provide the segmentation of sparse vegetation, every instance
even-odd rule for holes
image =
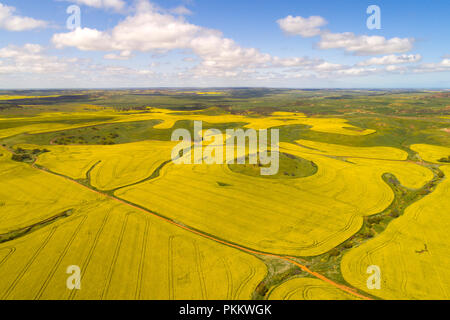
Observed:
[[[444,157],[440,159],[439,158],[439,162],[448,163],[450,163],[450,156],[446,157]]]

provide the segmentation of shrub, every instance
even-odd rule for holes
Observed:
[[[390,216],[394,218],[398,218],[400,215],[400,211],[399,213],[398,209],[393,209],[391,213],[390,212]]]
[[[353,242],[351,241],[349,241],[345,243],[344,246],[345,249],[349,249],[353,247]]]
[[[335,257],[335,256],[339,256],[340,255],[340,251],[336,248],[334,248],[329,251],[329,255]]]
[[[368,218],[368,222],[371,224],[378,224],[382,221],[382,217],[378,216],[373,216],[375,217],[370,217]]]
[[[450,163],[450,156],[446,157],[444,157],[439,160],[439,162],[441,162]]]
[[[14,154],[11,159],[14,161],[20,162],[29,161],[27,160],[32,160],[31,156],[27,154]]]
[[[371,238],[375,237],[376,233],[373,229],[371,229],[367,231],[365,235],[367,238]]]

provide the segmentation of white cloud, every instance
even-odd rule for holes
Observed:
[[[84,5],[96,8],[111,9],[118,11],[120,11],[125,8],[126,4],[125,1],[121,0],[65,0],[67,1],[78,4],[79,5]]]
[[[333,80],[348,77],[362,77],[374,74],[385,74],[397,72],[429,72],[446,69],[446,59],[438,64],[418,66],[416,70],[411,67],[399,67],[395,65],[419,62],[422,56],[410,54],[395,55],[390,53],[411,50],[414,39],[387,38],[376,36],[357,36],[352,33],[334,34],[320,29],[326,22],[309,18],[301,21],[303,28],[295,29],[293,21],[299,20],[292,17],[290,24],[286,29],[303,36],[311,36],[319,32],[321,37],[319,48],[325,49],[340,48],[357,55],[370,54],[386,54],[385,56],[373,58],[355,65],[343,65],[323,60],[304,57],[277,57],[254,48],[246,48],[241,46],[232,39],[227,38],[219,31],[199,26],[188,22],[185,16],[171,13],[167,10],[161,9],[144,0],[139,0],[134,11],[111,29],[105,31],[88,28],[80,28],[70,32],[55,34],[51,40],[57,48],[74,47],[84,51],[96,51],[104,53],[104,58],[110,60],[125,60],[131,58],[136,52],[147,52],[160,55],[174,50],[185,55],[185,62],[199,62],[193,67],[189,64],[178,64],[174,70],[164,73],[155,73],[151,67],[138,70],[121,66],[101,66],[85,68],[82,72],[93,79],[105,75],[114,79],[123,76],[135,83],[140,79],[175,80],[185,84],[199,83],[209,86],[216,84],[252,83],[277,79],[329,79]],[[379,65],[388,66],[383,68],[369,67]],[[192,60],[192,53],[196,58]]]
[[[81,50],[86,51],[92,51],[99,50],[97,51],[117,50],[112,45],[110,41],[111,40],[109,35],[95,29],[85,28],[78,28],[73,31],[68,33],[56,34],[52,38],[53,42],[57,48],[61,48],[70,46],[75,47]]]
[[[175,17],[169,14],[158,12],[156,8],[149,4],[148,2],[142,1],[138,5],[135,15],[129,16],[115,27],[110,32],[106,32],[88,28],[77,29],[68,33],[55,34],[52,39],[53,43],[59,48],[66,47],[76,47],[81,50],[88,51],[137,51],[146,52],[150,51],[165,52],[170,50],[190,47],[190,42],[195,38],[200,36],[206,31],[201,28],[186,22],[183,17]]]
[[[370,36],[364,35],[358,36],[351,32],[339,33],[333,33],[328,31],[324,31],[320,28],[329,23],[323,17],[317,16],[312,16],[308,18],[304,18],[300,16],[293,17],[290,15],[277,21],[281,29],[286,33],[290,35],[298,35],[306,38],[307,37],[322,36],[317,45],[319,49],[343,49],[348,52],[358,55],[373,55],[399,53],[410,51],[413,47],[414,39],[394,37],[390,39],[380,36]]]
[[[303,37],[313,37],[321,34],[320,28],[328,23],[325,19],[319,16],[312,16],[308,18],[304,18],[300,16],[294,17],[290,15],[282,19],[276,20],[282,30],[286,33],[290,35],[299,35]]]
[[[191,15],[193,14],[191,10],[190,10],[184,6],[179,6],[175,8],[174,8],[168,11],[170,12],[177,15]]]
[[[114,53],[106,54],[104,57],[105,59],[110,60],[127,60],[131,58],[132,56],[132,55],[131,51],[125,50],[127,51],[123,51],[118,54]]]
[[[103,31],[87,28],[80,28],[68,33],[55,34],[51,40],[57,48],[72,47],[87,51],[127,52],[127,58],[134,51],[159,53],[177,49],[190,50],[200,58],[201,62],[193,71],[203,74],[224,74],[229,71],[233,73],[235,68],[263,67],[290,67],[318,63],[306,58],[279,58],[261,52],[254,48],[244,48],[238,45],[234,40],[223,37],[222,32],[198,26],[187,22],[183,16],[175,16],[158,9],[147,1],[139,1],[135,13],[119,23],[110,31]],[[104,57],[109,59],[126,58],[122,55],[109,53]]]
[[[377,57],[372,58],[362,62],[358,63],[359,66],[380,65],[392,65],[397,64],[412,63],[419,62],[422,58],[423,57],[419,54],[414,54],[408,55],[405,54],[401,55],[389,55],[377,58]]]
[[[251,66],[255,67],[270,64],[273,58],[268,54],[264,54],[253,48],[243,48],[236,44],[233,40],[225,38],[215,34],[212,34],[207,36],[203,36],[192,39],[190,45],[195,53],[203,60],[201,64],[204,67],[218,69],[232,69],[243,66],[247,67]]]
[[[285,58],[273,57],[272,60],[271,66],[276,67],[305,67],[314,66],[322,63],[324,61],[320,59],[312,59],[303,57]]]
[[[315,70],[320,71],[333,71],[340,70],[345,68],[344,66],[340,64],[336,64],[327,62],[324,62],[314,67]]]
[[[351,68],[342,70],[338,70],[337,73],[338,75],[353,76],[362,76],[372,74],[379,71],[377,68],[358,68],[355,67]]]
[[[358,36],[351,32],[339,33],[334,33],[326,32],[321,34],[321,39],[318,44],[319,49],[344,49],[345,51],[360,55],[376,55],[381,54],[402,53],[412,50],[414,39],[394,37],[396,38],[387,39],[381,36],[368,36],[366,35]]]
[[[413,72],[418,73],[442,72],[450,71],[450,58],[444,58],[441,62],[437,63],[428,63],[422,64],[413,69]]]
[[[29,17],[25,17],[19,16],[14,14],[16,10],[14,7],[8,6],[0,3],[0,28],[10,31],[24,31],[29,30],[46,27],[47,22],[41,20],[37,20]]]
[[[66,58],[48,55],[46,51],[42,46],[34,44],[27,44],[23,46],[15,46],[11,45],[0,49],[0,86],[5,88],[48,87],[81,87],[134,86],[138,86],[151,80],[156,85],[167,78],[151,70],[152,66],[148,66],[136,69],[122,66],[106,65],[93,63],[91,59],[70,58]]]
[[[44,74],[49,73],[62,72],[67,71],[68,63],[62,59],[45,55],[43,47],[35,44],[27,44],[21,47],[11,45],[0,49],[0,74],[32,73]]]
[[[404,73],[408,71],[408,68],[404,67],[406,66],[393,65],[389,65],[385,67],[385,69],[386,71],[391,72]]]

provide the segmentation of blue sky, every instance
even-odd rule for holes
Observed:
[[[446,0],[422,1],[366,1],[344,0],[340,1],[234,0],[169,0],[161,1],[135,0],[0,0],[0,88],[81,88],[179,86],[249,86],[319,88],[325,87],[358,88],[450,88],[450,20],[446,17],[450,11],[450,2]],[[368,5],[377,5],[381,12],[381,29],[368,30],[366,21],[369,16],[366,12]],[[67,7],[76,4],[81,9],[81,26],[71,30],[66,27]]]

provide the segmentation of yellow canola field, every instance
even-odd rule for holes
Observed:
[[[155,119],[163,120],[163,122],[155,126],[156,129],[167,129],[173,127],[176,121],[183,120],[200,121],[204,121],[208,123],[247,123],[244,128],[261,129],[265,129],[275,127],[291,125],[306,125],[311,126],[311,130],[321,132],[348,135],[368,135],[374,133],[376,130],[364,129],[360,129],[349,124],[346,119],[324,118],[308,118],[300,113],[284,113],[276,112],[270,116],[266,117],[250,117],[239,115],[233,115],[229,114],[225,115],[188,114],[182,111],[174,112],[170,112],[160,109],[153,109],[152,113],[139,116],[142,120]]]
[[[105,200],[97,203],[80,207],[77,214],[18,239],[0,245],[0,299],[192,299],[250,299],[255,288],[265,276],[267,271],[263,262],[253,256],[196,235],[161,220],[148,214],[111,200]],[[72,265],[79,266],[81,270],[81,290],[69,290],[65,285],[70,274],[66,273],[67,268]]]
[[[380,176],[385,173],[393,173],[401,183],[404,186],[411,189],[418,189],[434,178],[433,172],[425,167],[416,164],[412,162],[407,162],[391,161],[372,159],[351,158],[347,158],[347,160],[359,166],[363,166],[367,168],[370,168]]]
[[[405,210],[404,215],[390,223],[388,227],[381,235],[346,254],[342,260],[341,269],[344,277],[349,283],[358,288],[384,299],[450,299],[450,276],[448,271],[450,267],[450,220],[448,216],[450,212],[450,181],[447,177],[436,189],[433,193],[413,204]],[[368,290],[366,283],[368,277],[367,268],[372,265],[379,265],[381,272],[381,290]],[[450,166],[443,166],[442,169],[446,176],[450,177]]]
[[[310,152],[319,154],[336,156],[345,157],[354,157],[375,159],[394,160],[406,160],[408,156],[407,152],[396,148],[388,147],[356,147],[332,144],[312,141],[306,140],[296,140],[295,143],[305,148],[304,152]]]
[[[119,145],[101,146],[97,145],[89,146],[46,146],[46,148],[52,152],[45,153],[39,156],[37,163],[53,171],[75,179],[83,179],[87,178],[87,174],[90,169],[90,181],[91,185],[100,190],[111,190],[123,186],[138,182],[151,176],[152,174],[162,163],[171,159],[172,149],[178,142],[147,141],[139,142]],[[20,147],[28,149],[33,148],[31,145],[19,145]]]
[[[227,166],[217,165],[176,165],[171,164],[163,167],[160,177],[131,187],[118,190],[115,194],[124,199],[138,204],[170,218],[232,242],[258,250],[281,254],[306,255],[329,250],[336,244],[345,240],[347,231],[350,235],[356,232],[360,226],[355,219],[356,209],[350,205],[331,199],[324,200],[321,195],[298,189],[291,184],[232,173]]]
[[[56,113],[43,113],[36,116],[12,118],[0,118],[0,138],[3,138],[24,133],[34,134],[58,131],[84,127],[91,126],[113,122],[117,115],[117,114],[109,112],[109,113],[102,112],[94,113],[65,113],[60,112]],[[112,118],[106,121],[105,118]]]
[[[422,159],[429,162],[443,164],[443,163],[438,161],[442,158],[446,158],[450,156],[450,149],[449,147],[445,147],[425,144],[413,144],[415,145],[411,145],[411,149],[419,154]]]
[[[263,129],[274,127],[292,125],[304,125],[311,126],[311,130],[322,132],[356,136],[372,134],[376,130],[364,129],[360,129],[349,124],[346,119],[324,118],[308,118],[300,113],[281,113],[277,112],[270,116],[266,117],[249,117],[241,115],[235,115],[229,114],[223,115],[193,114],[190,112],[151,108],[148,113],[134,113],[103,111],[99,111],[94,114],[85,112],[71,113],[44,113],[37,116],[26,118],[0,118],[1,123],[20,121],[24,122],[22,126],[17,126],[17,124],[10,128],[0,129],[0,138],[11,136],[23,133],[33,134],[65,130],[110,123],[117,123],[154,120],[161,120],[162,122],[154,126],[155,129],[171,129],[177,121],[185,120],[196,121],[202,121],[213,124],[224,123],[244,123],[246,128]],[[108,120],[102,119],[102,117],[112,117]],[[74,118],[81,120],[73,123]]]
[[[31,99],[48,98],[59,97],[62,95],[55,95],[37,96],[23,96],[5,95],[0,95],[0,100],[16,100],[27,99]]]
[[[274,116],[289,117],[295,116],[293,117],[305,117],[306,119],[306,115],[302,113],[286,112],[280,111],[276,111],[278,112],[274,112],[270,115]]]
[[[78,126],[70,126],[65,124],[53,123],[32,124],[28,124],[24,123],[24,125],[16,127],[4,129],[0,129],[0,138],[3,138],[20,134],[25,133],[39,133],[56,131],[70,129]]]
[[[161,171],[160,177],[152,180],[116,191],[116,195],[126,200],[140,205],[170,218],[232,242],[265,252],[303,256],[312,256],[326,252],[347,239],[359,230],[362,225],[363,216],[371,215],[381,212],[391,204],[394,198],[392,190],[382,179],[383,173],[392,172],[408,187],[420,187],[433,177],[427,169],[412,163],[396,161],[378,161],[368,162],[364,159],[352,159],[348,162],[319,155],[302,152],[303,148],[289,144],[281,144],[281,151],[305,158],[316,163],[319,171],[311,177],[295,179],[268,179],[247,176],[232,172],[226,165],[180,165],[168,164]]]
[[[405,187],[416,189],[421,187],[433,178],[433,173],[428,169],[413,163],[404,161],[370,159],[360,158],[348,158],[344,161],[323,156],[303,147],[287,143],[280,143],[280,152],[289,153],[314,162],[319,167],[316,175],[304,178],[291,180],[299,188],[320,194],[325,198],[329,197],[358,207],[359,215],[364,216],[372,215],[380,212],[390,205],[394,198],[393,190],[381,179],[384,173],[393,173]],[[355,148],[351,151],[353,156],[365,156],[368,148]],[[386,155],[374,150],[380,158],[388,158],[391,154],[391,150]],[[339,145],[328,145],[339,150]],[[361,150],[359,154],[357,149]]]
[[[287,281],[274,288],[269,294],[269,300],[356,300],[356,297],[341,290],[321,280],[312,278],[295,278]]]
[[[72,183],[68,183],[60,178],[33,168],[29,165],[10,160],[11,154],[7,151],[1,148],[0,165],[0,234],[5,234],[32,225],[41,221],[58,215],[68,210],[75,209],[80,205],[97,201],[99,197],[94,194],[81,189]]]

